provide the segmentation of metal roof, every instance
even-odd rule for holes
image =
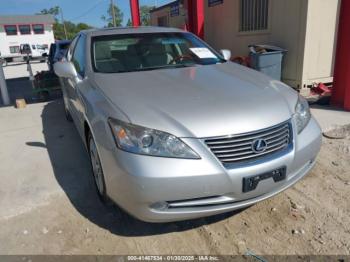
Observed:
[[[4,16],[0,15],[0,24],[4,25],[17,24],[52,24],[56,21],[52,15],[8,15]]]

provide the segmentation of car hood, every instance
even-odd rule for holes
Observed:
[[[290,119],[294,110],[298,97],[296,92],[279,81],[273,80],[258,72],[233,63],[229,63],[183,68],[124,73],[108,74],[97,73],[93,75],[94,82],[102,91],[108,100],[125,113],[131,123],[167,132],[180,137],[207,137],[220,136],[243,133],[266,128]]]

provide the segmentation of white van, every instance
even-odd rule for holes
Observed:
[[[49,50],[42,45],[30,44],[21,44],[20,47],[20,53],[24,55],[26,55],[28,54],[30,58],[40,58],[48,55],[48,51]]]

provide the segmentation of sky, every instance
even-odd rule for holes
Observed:
[[[110,5],[110,0],[0,0],[0,15],[23,15],[34,14],[45,8],[49,9],[49,8],[57,5],[61,7],[64,15],[64,19],[74,22],[74,23],[83,22],[96,27],[101,27],[106,24],[101,20],[101,16],[106,14],[109,3]],[[124,25],[130,17],[130,13],[129,0],[114,0],[114,3],[121,9],[124,14]],[[170,2],[173,0],[139,0],[139,5],[155,5],[159,6]]]

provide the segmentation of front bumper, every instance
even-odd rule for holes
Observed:
[[[205,144],[196,139],[182,139],[197,152],[202,158],[198,160],[172,159],[137,155],[118,150],[101,147],[100,152],[105,178],[108,196],[122,208],[132,215],[142,220],[150,222],[166,222],[190,219],[213,215],[246,207],[275,195],[291,186],[307,174],[315,163],[315,159],[321,147],[321,131],[316,121],[312,118],[302,133],[298,135],[294,134],[294,144],[293,149],[286,153],[273,158],[267,158],[260,162],[248,165],[233,167],[224,167],[220,161],[212,154]],[[243,178],[261,174],[283,167],[287,168],[287,179],[276,183],[271,178],[261,181],[255,190],[247,193],[242,193],[242,184]]]

